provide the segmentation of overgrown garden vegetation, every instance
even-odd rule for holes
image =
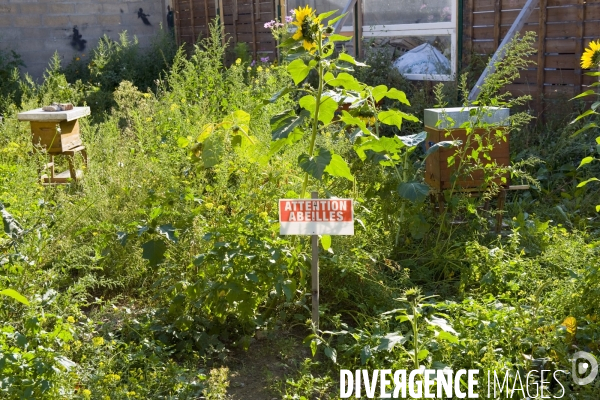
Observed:
[[[373,56],[362,64],[332,46],[346,39],[332,34],[325,15],[317,16],[309,9],[296,10],[297,34],[281,38],[287,58],[278,65],[262,62],[252,66],[240,60],[226,67],[217,24],[211,36],[198,43],[189,57],[164,35],[149,50],[142,50],[124,34],[120,42],[101,40],[88,61],[74,60],[65,67],[54,57],[40,85],[12,71],[21,64],[17,54],[0,51],[0,201],[4,207],[4,232],[0,236],[0,397],[11,399],[227,399],[228,371],[241,353],[253,351],[258,339],[275,342],[286,366],[282,377],[264,376],[270,397],[290,399],[337,399],[339,370],[438,368],[496,370],[513,385],[516,372],[536,369],[571,370],[571,355],[580,349],[597,355],[600,342],[600,223],[597,206],[598,152],[596,104],[572,103],[573,113],[531,122],[525,99],[512,99],[500,90],[527,62],[533,37],[527,34],[513,43],[507,59],[482,92],[477,106],[511,106],[512,168],[488,167],[488,198],[496,193],[495,180],[507,173],[531,185],[531,189],[508,199],[502,235],[489,228],[495,213],[480,207],[485,200],[450,191],[446,213],[434,213],[423,180],[422,109],[437,106],[462,106],[468,86],[466,78],[436,87],[408,83]],[[90,161],[82,182],[44,187],[37,173],[47,156],[33,150],[28,124],[18,122],[15,114],[57,101],[91,106],[93,116],[80,120]],[[321,330],[310,325],[310,250],[308,237],[279,236],[277,199],[301,197],[310,191],[355,200],[356,235],[321,239]],[[567,375],[562,388],[554,383],[545,392],[576,399],[596,399],[600,394],[600,383],[577,387]],[[491,139],[473,138],[482,154],[490,153],[493,140],[505,140],[490,126]],[[461,143],[446,141],[458,158],[483,163],[477,154],[461,154]],[[338,96],[355,95],[358,106],[338,112]]]

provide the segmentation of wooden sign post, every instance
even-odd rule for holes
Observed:
[[[312,320],[318,330],[319,324],[319,286],[318,235],[354,235],[353,199],[318,199],[318,192],[312,192],[311,199],[279,199],[279,206],[280,235],[310,235],[312,250],[311,270],[312,286]]]

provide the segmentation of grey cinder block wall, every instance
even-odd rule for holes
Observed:
[[[3,50],[12,49],[19,53],[26,66],[25,71],[37,80],[41,78],[54,52],[58,50],[64,66],[75,57],[83,58],[88,57],[100,38],[105,34],[114,40],[118,40],[120,32],[126,31],[132,41],[135,34],[142,46],[148,46],[161,26],[166,29],[167,6],[172,4],[169,0],[0,0],[0,46]]]

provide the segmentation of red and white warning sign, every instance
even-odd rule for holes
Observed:
[[[279,209],[280,235],[316,235],[320,234],[337,235],[354,235],[353,199],[279,199]]]

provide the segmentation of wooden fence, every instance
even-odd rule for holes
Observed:
[[[279,9],[279,0],[174,0],[175,25],[177,45],[186,44],[190,46],[200,38],[206,38],[209,34],[209,25],[215,17],[219,16],[224,36],[224,40],[228,40],[228,44],[231,49],[238,43],[246,43],[254,60],[268,56],[272,61],[276,55],[276,43],[269,28],[264,28],[264,24],[278,17]]]
[[[533,57],[537,65],[521,73],[521,78],[507,88],[513,95],[530,94],[540,108],[544,99],[568,99],[580,93],[583,86],[592,83],[595,78],[585,75],[580,66],[580,58],[585,48],[591,40],[600,38],[600,0],[539,0],[539,4],[527,21],[521,33],[532,30],[536,32],[538,39],[535,45],[538,51]],[[463,65],[468,65],[473,55],[488,55],[493,54],[527,0],[464,0],[463,19]]]

